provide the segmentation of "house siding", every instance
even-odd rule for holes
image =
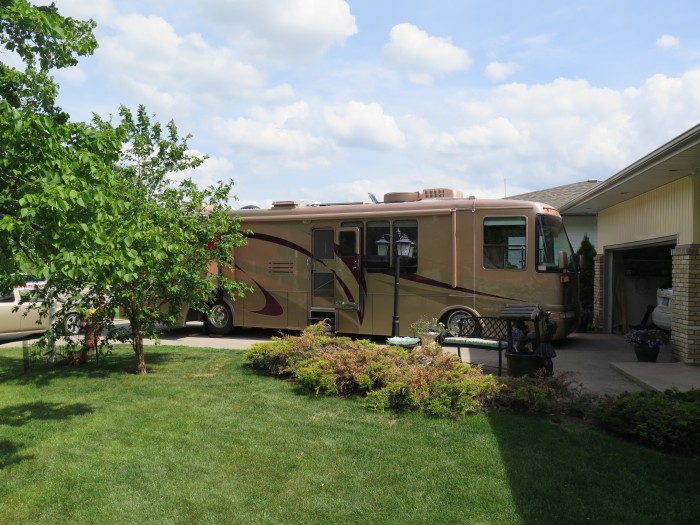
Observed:
[[[691,177],[689,176],[599,212],[598,220],[598,252],[602,253],[605,246],[613,246],[672,236],[677,236],[678,244],[692,244],[695,235],[693,218],[696,214],[693,208],[695,188]]]

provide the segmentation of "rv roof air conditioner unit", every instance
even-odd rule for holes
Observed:
[[[424,189],[421,195],[421,199],[436,199],[459,198],[463,198],[463,193],[459,190],[444,188],[432,188],[428,189]]]
[[[417,192],[396,192],[392,193],[388,193],[384,195],[384,203],[414,202],[420,200],[420,194]]]
[[[272,207],[275,208],[295,208],[299,206],[299,201],[289,200],[287,201],[276,201],[272,202]]]

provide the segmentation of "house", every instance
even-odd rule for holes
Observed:
[[[700,124],[685,132],[588,191],[561,206],[558,210],[564,215],[597,214],[597,232],[595,272],[594,322],[597,328],[609,332],[624,332],[648,319],[648,313],[656,303],[657,289],[673,288],[672,324],[673,355],[676,359],[688,363],[700,364]]]
[[[602,181],[594,180],[588,180],[543,190],[507,197],[509,199],[514,199],[546,203],[559,210],[568,203],[599,185]],[[584,235],[588,235],[589,239],[594,246],[596,245],[596,213],[584,209],[569,213],[562,213],[562,218],[574,251],[578,250]]]

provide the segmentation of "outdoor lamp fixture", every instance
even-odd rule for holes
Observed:
[[[394,284],[394,310],[392,324],[392,337],[399,337],[399,291],[400,269],[400,262],[402,257],[411,257],[415,247],[415,243],[397,229],[394,238],[395,275]],[[389,241],[384,234],[376,243],[379,256],[389,256]]]
[[[383,257],[387,257],[389,254],[389,241],[385,233],[380,239],[376,241],[377,251],[378,256]]]

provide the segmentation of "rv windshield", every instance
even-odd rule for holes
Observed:
[[[537,270],[549,272],[559,271],[559,252],[565,252],[567,256],[567,269],[572,272],[576,270],[574,254],[563,224],[561,218],[553,215],[538,215],[536,225],[537,259]]]

